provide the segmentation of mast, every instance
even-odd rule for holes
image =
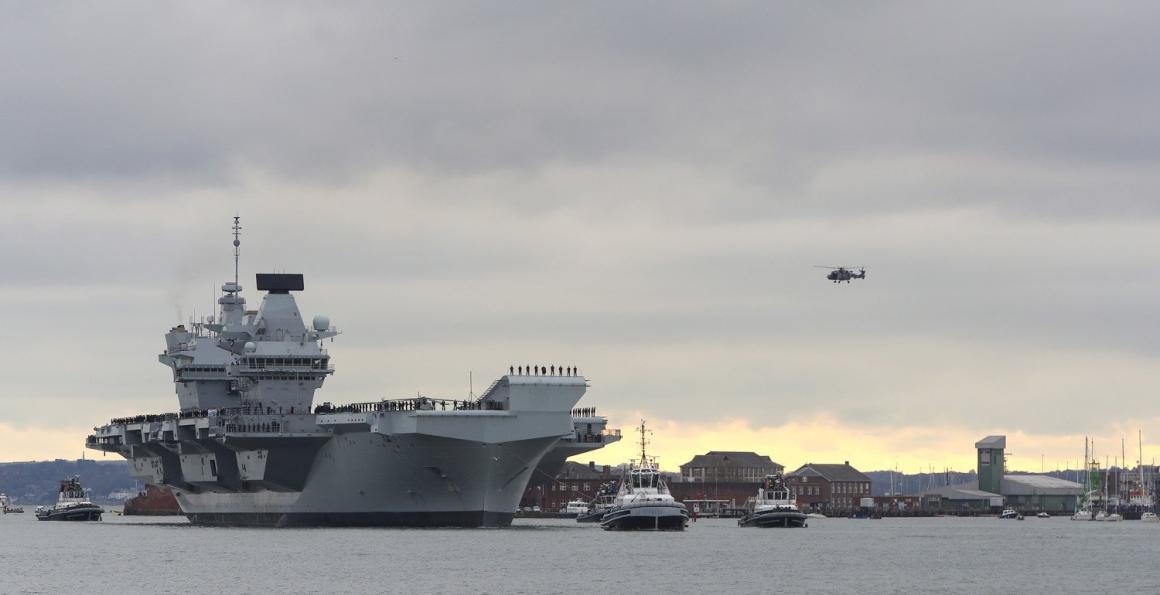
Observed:
[[[1124,471],[1126,467],[1126,461],[1125,440],[1123,436],[1121,438],[1121,455],[1118,473],[1118,485],[1117,494],[1120,499],[1120,507],[1124,506],[1122,501],[1125,484],[1125,476]]]
[[[1089,438],[1085,435],[1085,450],[1084,459],[1081,466],[1084,488],[1084,502],[1085,508],[1091,496],[1091,487],[1089,465]]]
[[[240,240],[239,238],[242,227],[240,225],[240,216],[235,215],[234,218],[233,232],[234,238],[233,242],[235,263],[235,275],[234,284],[239,285],[239,268],[240,246]]]
[[[646,443],[646,425],[645,420],[642,419],[639,429],[640,437],[641,466],[643,467],[647,464]]]
[[[1138,447],[1139,451],[1138,468],[1138,473],[1142,499],[1145,506],[1150,505],[1151,501],[1148,490],[1145,483],[1144,476],[1142,453],[1142,430],[1138,430]]]

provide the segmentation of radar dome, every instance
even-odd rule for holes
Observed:
[[[321,315],[317,315],[313,317],[313,328],[317,331],[323,331],[327,330],[330,326],[330,320],[327,316]]]
[[[256,350],[256,345],[253,341],[245,343],[243,348],[246,353],[254,353]]]

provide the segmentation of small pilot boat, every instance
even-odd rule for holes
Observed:
[[[587,514],[589,510],[589,506],[587,502],[583,500],[573,500],[566,503],[564,507],[561,508],[560,514],[568,518],[578,517],[580,515]]]
[[[0,492],[0,508],[3,514],[23,513],[24,511],[22,507],[12,506],[10,500],[6,494]]]

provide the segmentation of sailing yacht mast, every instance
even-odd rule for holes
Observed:
[[[1138,447],[1139,451],[1138,468],[1138,473],[1142,499],[1145,507],[1151,507],[1152,503],[1148,488],[1145,483],[1143,466],[1142,451],[1142,430],[1138,430]]]

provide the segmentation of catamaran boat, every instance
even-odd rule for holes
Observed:
[[[560,514],[570,517],[577,517],[588,512],[589,508],[588,503],[582,500],[573,500],[566,503],[566,505],[561,509]]]
[[[746,514],[738,520],[738,527],[806,527],[807,515],[798,508],[780,474],[767,475],[756,496],[749,499],[746,505]]]
[[[628,465],[621,481],[612,507],[602,518],[601,525],[604,530],[665,530],[680,531],[685,529],[690,519],[685,504],[675,501],[663,479],[654,459],[650,459],[645,451],[646,431],[643,420],[639,429],[641,436],[641,459]]]
[[[41,521],[52,520],[75,521],[99,521],[104,510],[100,506],[93,504],[85,494],[78,477],[74,476],[62,480],[57,503],[51,507],[38,506],[36,510],[37,519]]]

